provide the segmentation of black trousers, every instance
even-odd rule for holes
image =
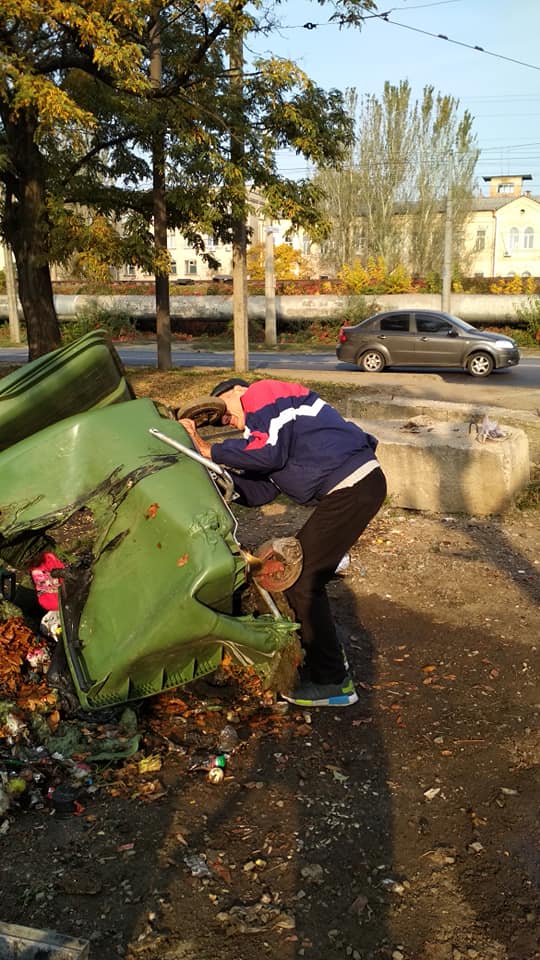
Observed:
[[[304,557],[302,573],[296,582],[286,593],[286,597],[301,627],[301,641],[305,651],[305,667],[310,679],[317,683],[341,683],[346,673],[341,646],[338,640],[326,587],[342,557],[353,545],[380,508],[386,495],[386,482],[384,474],[379,467],[353,486],[343,488],[324,497],[296,536],[302,545]]]

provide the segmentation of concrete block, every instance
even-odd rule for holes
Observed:
[[[49,930],[38,930],[24,926],[7,923],[0,923],[0,960],[89,960],[89,941],[62,935]]]
[[[468,423],[481,421],[485,414],[498,423],[503,431],[510,427],[522,430],[528,435],[530,464],[532,473],[540,474],[540,414],[527,410],[517,410],[503,407],[464,403],[444,402],[419,398],[393,397],[380,393],[363,393],[348,399],[347,416],[360,422],[381,420],[412,419],[418,416],[427,416],[435,421]]]
[[[503,440],[479,442],[467,424],[438,422],[425,417],[410,421],[357,421],[360,426],[378,438],[377,455],[387,478],[389,498],[398,507],[434,512],[463,513],[480,516],[502,513],[510,506],[516,495],[528,485],[530,478],[528,438],[523,430],[505,427],[506,436]]]

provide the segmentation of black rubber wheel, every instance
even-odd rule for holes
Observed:
[[[374,349],[370,349],[362,354],[357,362],[360,369],[365,372],[374,373],[382,372],[386,364],[385,356],[379,351]]]
[[[226,411],[226,407],[225,402],[218,397],[209,396],[200,398],[190,401],[179,407],[176,413],[176,419],[190,419],[194,421],[197,427],[204,426],[210,424],[221,424],[222,418]]]

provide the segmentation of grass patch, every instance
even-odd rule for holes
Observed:
[[[521,511],[537,509],[540,505],[540,478],[530,483],[527,487],[516,500],[516,508]]]

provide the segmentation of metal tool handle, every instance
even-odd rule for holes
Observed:
[[[231,500],[234,494],[234,483],[228,472],[222,467],[213,461],[194,450],[167,436],[161,432],[156,428],[149,428],[149,433],[165,443],[199,463],[215,474],[222,480],[224,487],[224,496],[227,501]]]

